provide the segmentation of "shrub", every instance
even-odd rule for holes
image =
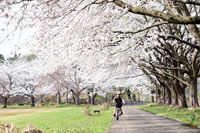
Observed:
[[[106,110],[110,109],[109,108],[109,103],[105,102],[103,105],[103,109]]]
[[[42,106],[46,106],[46,104],[44,103],[39,104]]]
[[[1,125],[0,128],[0,133],[20,133],[19,130],[20,129],[15,128],[13,124],[4,124],[6,125]]]
[[[48,105],[56,105],[56,103],[51,103]]]
[[[85,106],[84,113],[86,115],[90,116],[91,115],[89,106],[87,106],[89,105]]]
[[[24,106],[24,104],[18,104],[18,106]]]
[[[66,104],[66,102],[62,102],[59,104],[64,105]]]
[[[32,125],[28,125],[26,129],[23,130],[23,133],[42,133],[42,131],[37,129],[33,126]]]
[[[0,133],[20,133],[20,131],[17,127],[16,129],[13,124],[4,124],[6,125],[1,125],[0,128]],[[28,125],[26,129],[23,130],[23,133],[42,133],[42,131],[37,129],[33,126],[32,125]]]

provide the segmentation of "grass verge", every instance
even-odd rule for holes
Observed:
[[[90,106],[91,114],[93,109],[101,109],[101,111],[100,115],[94,115],[88,116],[84,114],[84,106],[76,106],[72,105],[70,106],[68,105],[66,106],[63,105],[58,107],[52,106],[48,107],[32,108],[33,109],[28,108],[28,109],[24,108],[19,110],[19,108],[13,110],[14,106],[12,109],[0,110],[1,112],[6,114],[0,116],[0,124],[6,124],[13,123],[15,127],[19,128],[21,131],[28,125],[33,125],[38,129],[42,130],[45,133],[55,133],[53,132],[60,133],[91,133],[89,132],[96,133],[102,133],[106,131],[111,125],[112,116],[112,112],[113,108],[108,109],[110,110],[105,111],[99,106]],[[38,110],[36,111],[29,111],[25,113],[20,112],[26,110]],[[6,115],[9,111],[14,112],[13,114]]]
[[[138,107],[138,108],[155,113],[160,115],[165,116],[169,118],[174,119],[185,122],[190,124],[191,126],[200,128],[200,109],[187,110],[189,109],[187,108],[177,109],[176,107],[172,106],[167,106],[155,104],[147,104],[149,105],[139,106]]]

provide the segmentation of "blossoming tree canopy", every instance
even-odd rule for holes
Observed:
[[[194,1],[174,0],[170,1],[164,0],[157,1],[137,0],[68,0],[54,0],[42,1],[38,0],[26,1],[9,1],[0,2],[1,7],[5,22],[12,22],[11,29],[15,27],[23,29],[35,29],[31,32],[35,33],[21,46],[21,49],[26,49],[27,53],[36,55],[38,60],[37,67],[41,69],[30,70],[30,77],[37,76],[36,81],[26,79],[27,83],[32,82],[36,87],[40,80],[41,75],[61,73],[67,73],[68,77],[64,74],[64,78],[58,79],[67,83],[74,95],[79,95],[79,91],[92,85],[96,87],[101,86],[105,91],[110,91],[111,86],[122,86],[136,88],[155,88],[148,82],[151,81],[160,90],[165,91],[166,86],[174,92],[170,87],[169,81],[177,80],[176,84],[180,85],[184,90],[185,85],[189,87],[194,85],[189,84],[186,79],[185,74],[177,71],[186,67],[195,73],[195,77],[190,76],[190,80],[193,81],[200,75],[196,69],[199,63],[199,57],[200,43],[199,36],[200,36],[198,24],[199,24],[199,1]],[[183,55],[187,55],[188,62],[193,62],[191,66],[181,60]],[[37,75],[31,73],[32,71],[43,70]],[[184,96],[181,91],[177,91],[183,96],[179,96],[180,103]],[[181,73],[183,78],[178,77],[172,73]],[[177,64],[181,66],[178,70],[177,67],[169,67]],[[67,68],[67,71],[59,71],[62,67]],[[166,81],[166,72],[170,77]],[[173,62],[167,59],[169,58],[174,59]],[[18,14],[17,10],[21,10]],[[165,88],[160,87],[165,85]],[[196,90],[195,88],[190,90]],[[13,12],[8,12],[10,10]]]

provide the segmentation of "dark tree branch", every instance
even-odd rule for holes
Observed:
[[[159,37],[160,37],[165,40],[170,39],[174,39],[181,42],[182,43],[183,43],[192,47],[200,51],[200,46],[198,46],[194,44],[187,41],[183,40],[180,38],[176,36],[165,36],[167,37],[159,35]]]
[[[184,16],[169,14],[164,13],[159,11],[147,9],[135,7],[127,4],[120,0],[113,0],[114,3],[120,7],[124,9],[126,9],[130,12],[135,14],[146,15],[152,17],[159,18],[163,20],[170,22],[168,23],[184,24],[200,24],[200,16]]]
[[[200,6],[200,2],[196,1],[186,0],[172,0],[172,1],[185,4],[190,4]]]
[[[142,32],[152,28],[158,26],[165,24],[168,24],[170,22],[166,21],[161,21],[163,22],[158,22],[150,26],[143,28],[145,29],[140,29],[136,31],[113,31],[114,33],[127,34],[134,34]]]

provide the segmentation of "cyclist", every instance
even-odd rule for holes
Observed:
[[[131,92],[129,88],[127,91],[128,99],[131,99]]]
[[[122,104],[125,104],[125,102],[123,98],[121,98],[121,92],[120,91],[116,92],[116,94],[117,95],[113,100],[113,101],[115,104],[115,108],[113,114],[114,118],[115,116],[117,107],[118,108],[120,108],[121,115],[123,115],[122,106]]]

